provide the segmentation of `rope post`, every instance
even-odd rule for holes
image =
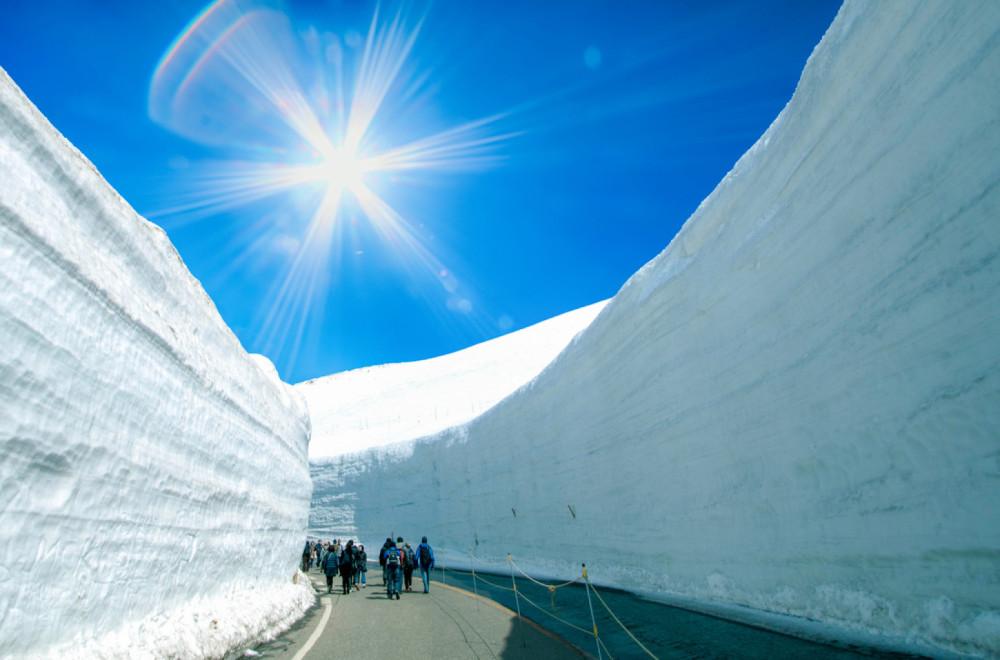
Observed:
[[[476,576],[473,560],[473,555],[471,550],[469,551],[470,563],[470,568],[472,573],[474,588],[477,597],[476,602],[477,607],[477,611],[479,611],[479,597]]]
[[[508,561],[510,565],[511,575],[519,623],[520,623],[522,618],[520,609],[519,598],[519,594],[517,590],[516,581],[514,575],[514,565],[510,553],[508,553]],[[521,628],[521,632],[522,648],[526,648],[525,632],[522,625]]]
[[[586,590],[591,617],[592,618],[593,632],[597,646],[598,654],[598,660],[602,660],[601,647],[600,640],[599,640],[595,617],[590,594],[590,584],[586,569],[585,562],[583,565],[583,574],[586,584]]]
[[[508,562],[510,565],[511,575],[517,610],[519,619],[521,618],[521,613],[519,603],[519,595],[517,589],[516,582],[514,574],[514,569],[512,560],[510,554],[508,554]]]

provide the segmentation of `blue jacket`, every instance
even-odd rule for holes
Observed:
[[[385,566],[388,567],[390,563],[390,556],[395,554],[397,561],[397,569],[401,569],[403,565],[403,553],[398,549],[394,546],[390,546],[390,547],[386,549],[385,556]]]
[[[418,566],[423,567],[423,566],[420,560],[421,548],[425,547],[428,549],[430,556],[430,565],[426,568],[433,569],[435,562],[433,550],[429,544],[421,542],[417,547],[415,551]]]

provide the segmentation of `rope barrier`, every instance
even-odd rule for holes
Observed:
[[[552,585],[541,582],[533,578],[524,571],[511,559],[511,564],[525,577],[533,583],[549,590],[550,594],[550,605],[554,611],[559,612],[559,611],[555,604],[555,595],[557,589],[569,586],[583,579],[583,576],[580,576],[571,581],[556,585]]]
[[[598,644],[599,644],[601,648],[603,648],[605,653],[609,659],[610,660],[614,660],[610,653],[610,652],[607,647],[604,643],[599,637],[598,639]]]
[[[590,581],[585,564],[582,568],[582,574],[572,580],[557,584],[550,584],[537,580],[522,569],[514,561],[510,553],[503,562],[488,562],[476,557],[470,549],[469,558],[485,566],[498,567],[510,564],[512,587],[506,587],[482,578],[473,568],[471,572],[475,591],[478,596],[477,580],[502,591],[513,592],[518,616],[521,617],[520,599],[523,600],[551,618],[583,634],[594,637],[598,650],[598,660],[608,659],[613,660],[611,653],[599,635],[590,594],[593,594],[611,617],[640,648],[654,660],[659,660],[625,625],[614,613]],[[590,610],[592,629],[588,630],[551,613],[528,598],[518,589],[514,573],[515,569],[525,578],[536,585],[549,591],[551,598],[551,609],[557,613],[561,613],[555,605],[555,594],[558,589],[571,586],[581,581],[585,581],[585,589]],[[442,575],[448,570],[441,566]]]
[[[479,611],[479,601],[478,586],[477,584],[475,570],[472,570],[473,582],[474,590],[477,597],[476,600],[477,611]],[[470,559],[472,556],[472,550],[469,551]]]
[[[590,583],[588,578],[586,581],[586,589],[588,604],[590,611],[593,627],[593,634],[597,643],[598,649],[598,660],[601,660],[601,641],[599,636],[590,596]],[[582,568],[584,577],[586,580],[586,567],[583,563]]]
[[[511,566],[511,575],[518,617],[519,621],[521,618],[520,601],[518,597],[518,592],[514,574],[514,568],[512,559],[510,554],[508,552],[508,560]],[[523,627],[521,629],[522,647],[526,647],[526,644]]]
[[[509,560],[503,560],[505,561],[495,563],[489,562],[483,561],[485,560],[480,559],[473,554],[471,550],[469,552],[469,556],[476,561],[484,565],[491,566],[503,566],[507,564]]]
[[[576,583],[583,579],[583,574],[572,580],[564,583],[553,585],[547,584],[536,580],[526,573],[511,559],[511,564],[525,577],[530,581],[540,586],[547,588],[551,590],[565,587]]]
[[[523,595],[523,592],[518,592],[521,598],[544,614],[584,634],[591,635],[592,631],[576,625],[560,617],[558,617],[550,613],[546,610]]]
[[[489,581],[482,578],[481,576],[477,575],[475,579],[495,588],[510,592],[515,590],[510,587],[507,587],[493,583]]]
[[[656,656],[639,641],[631,632],[618,618],[600,596],[596,589],[593,588],[589,580],[586,576],[586,572],[584,572],[584,577],[587,581],[587,585],[593,590],[595,596],[611,616],[619,625],[632,639],[641,648],[651,657],[657,660]]]

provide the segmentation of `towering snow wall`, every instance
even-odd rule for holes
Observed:
[[[914,645],[997,657],[1000,651],[1000,125],[1000,5],[995,2],[851,2],[847,2],[809,60],[792,101],[694,214],[668,248],[635,275],[587,329],[532,383],[466,425],[402,445],[313,463],[314,503],[336,495],[352,509],[355,534],[379,540],[395,529],[410,537],[426,534],[437,550],[501,560],[511,551],[519,564],[552,576],[574,576],[585,561],[592,579],[648,595],[722,609],[789,615],[787,626],[819,619],[840,635],[852,632],[894,645]]]
[[[407,442],[416,437],[437,433],[473,419],[533,379],[607,305],[602,301],[454,353],[426,360],[358,369],[297,384],[294,388],[303,394],[309,408],[313,431],[309,454],[311,462],[321,466],[329,458],[371,448]],[[310,511],[309,527],[312,534],[321,538],[352,535],[356,528],[354,519],[355,501],[335,486],[316,494]],[[367,535],[359,541],[370,542],[380,538]],[[324,468],[318,468],[317,477],[325,481]]]
[[[307,464],[309,423],[303,400],[279,379],[269,361],[246,353],[160,229],[142,219],[110,187],[87,160],[65,141],[0,69],[0,604],[0,655],[4,657],[218,657],[279,627],[311,605],[311,594],[292,584],[305,533],[311,489]]]
[[[426,360],[357,369],[296,384],[295,389],[303,395],[309,408],[312,427],[309,455],[311,460],[343,454],[435,433],[471,420],[535,377],[604,307],[608,301],[602,301],[454,353]]]

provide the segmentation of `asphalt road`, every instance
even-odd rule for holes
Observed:
[[[460,588],[435,582],[431,583],[430,593],[424,595],[418,575],[414,577],[414,592],[403,592],[399,600],[388,599],[377,569],[368,573],[372,583],[365,589],[342,596],[337,577],[333,594],[327,594],[325,579],[315,569],[308,574],[319,597],[319,604],[278,640],[254,649],[255,657],[285,660],[316,660],[338,658],[391,658],[408,657],[524,660],[536,658],[578,660],[588,656],[550,632],[525,619],[503,606]]]
[[[517,581],[517,602],[508,576],[466,573],[448,570],[433,572],[445,582],[432,581],[429,595],[423,593],[419,575],[414,577],[415,592],[404,592],[399,600],[388,600],[378,566],[372,563],[371,583],[366,589],[342,596],[337,577],[333,594],[326,594],[325,578],[315,569],[308,574],[319,597],[319,604],[279,640],[256,648],[259,657],[286,660],[312,660],[347,657],[390,658],[402,657],[530,659],[596,658],[598,651],[591,629],[596,625],[602,641],[602,660],[649,659],[646,649],[660,660],[771,660],[777,658],[808,658],[812,660],[916,660],[918,656],[860,647],[847,642],[824,644],[649,601],[625,592],[601,588],[601,603],[592,603],[582,585],[576,584],[554,591],[522,579]],[[630,636],[602,608],[605,603],[629,626]],[[520,618],[512,608],[519,607],[525,616]],[[543,628],[529,619],[536,619],[552,630]]]

